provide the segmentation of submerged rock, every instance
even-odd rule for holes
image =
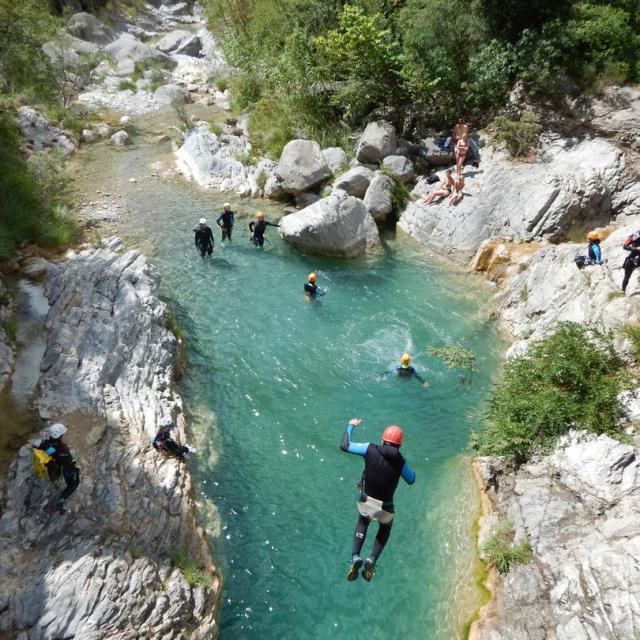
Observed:
[[[299,250],[315,254],[348,258],[355,257],[379,242],[378,228],[362,200],[349,195],[343,191],[337,191],[298,212],[286,216],[280,220],[280,236]]]
[[[311,189],[330,177],[331,172],[322,153],[320,146],[317,142],[309,140],[292,140],[284,147],[278,164],[277,175],[284,191],[289,194],[296,195]]]

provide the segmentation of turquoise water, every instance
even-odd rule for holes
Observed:
[[[193,250],[191,230],[196,219],[224,200],[220,195],[202,194],[179,182],[144,182],[126,189],[135,213],[128,228],[145,250],[151,250],[162,277],[162,291],[174,307],[188,336],[189,368],[181,387],[200,449],[195,465],[197,492],[217,505],[221,536],[212,541],[225,578],[220,636],[225,639],[315,638],[384,639],[399,637],[451,639],[467,599],[459,580],[469,561],[470,511],[474,508],[470,480],[459,454],[466,449],[473,411],[478,410],[496,366],[500,344],[494,326],[481,311],[486,294],[481,280],[445,272],[412,243],[387,238],[384,249],[359,260],[343,261],[300,255],[281,241],[270,227],[265,250],[255,250],[246,240],[247,217],[239,218],[233,243],[222,249],[217,242],[213,259],[202,261]],[[403,452],[418,475],[414,486],[401,484],[396,494],[396,522],[372,583],[345,581],[356,516],[356,484],[362,472],[362,458],[341,453],[339,444],[346,421],[354,416],[364,419],[353,439],[378,442],[383,427],[394,422],[405,429]],[[478,354],[480,373],[474,375],[472,387],[459,386],[458,375],[426,355],[426,346],[463,341]],[[414,354],[414,364],[431,385],[425,390],[415,380],[381,379],[379,374],[395,364],[404,350]],[[121,185],[152,157],[151,150],[123,154],[113,176]],[[319,284],[330,289],[320,303],[305,303],[301,287],[311,270],[319,273]],[[364,551],[371,547],[376,528],[373,524]],[[272,206],[267,213],[273,220],[279,210]],[[243,213],[249,203],[237,203]]]

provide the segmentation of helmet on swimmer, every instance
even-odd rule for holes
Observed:
[[[223,205],[223,208],[226,209],[230,208],[230,204],[229,202],[225,202]]]
[[[202,218],[199,220],[199,224],[206,224],[207,222],[206,218]]]
[[[592,231],[588,233],[587,238],[589,241],[593,241],[600,240],[600,235],[597,231]]]
[[[403,433],[402,429],[398,426],[394,425],[390,425],[385,429],[383,433],[382,438],[383,443],[387,443],[395,445],[399,447],[403,441]]]
[[[259,219],[263,219],[265,217],[264,212],[260,211],[258,211],[256,215],[257,218]]]
[[[403,365],[408,365],[411,361],[411,357],[409,353],[404,353],[401,357],[401,361]]]
[[[55,423],[48,428],[48,434],[51,438],[56,439],[61,438],[65,434],[67,430],[66,426],[60,423]]]
[[[315,282],[317,279],[317,274],[314,272],[313,272],[309,274],[308,279],[311,282]]]

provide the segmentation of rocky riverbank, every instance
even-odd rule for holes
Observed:
[[[149,444],[160,418],[172,415],[184,440],[184,423],[181,398],[172,388],[172,361],[176,340],[165,327],[165,307],[158,297],[158,279],[144,257],[135,251],[124,252],[120,240],[110,240],[103,249],[86,249],[48,267],[45,289],[51,307],[46,322],[46,350],[42,359],[36,402],[42,417],[64,421],[69,428],[66,438],[81,468],[81,485],[69,501],[66,515],[46,515],[41,508],[60,488],[33,477],[31,443],[23,446],[10,469],[0,522],[0,572],[0,630],[14,638],[29,639],[72,637],[93,638],[214,638],[221,579],[211,559],[204,533],[196,524],[193,491],[187,468],[176,460],[159,455]],[[188,562],[175,560],[180,553]]]

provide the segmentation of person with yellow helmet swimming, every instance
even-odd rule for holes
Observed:
[[[256,219],[251,221],[249,224],[249,228],[251,233],[250,241],[256,246],[262,247],[264,244],[264,234],[267,226],[279,227],[281,225],[272,223],[266,220],[263,211],[258,211],[256,215]]]
[[[322,296],[326,294],[326,289],[322,289],[316,285],[317,278],[317,274],[313,272],[308,275],[308,281],[304,285],[304,290],[307,297],[311,302],[317,299],[317,296]]]
[[[420,381],[423,387],[428,387],[428,383],[419,375],[413,366],[411,366],[411,357],[409,353],[404,353],[401,357],[401,361],[400,365],[393,368],[392,369],[381,374],[383,378],[390,373],[393,373],[399,377],[409,378],[413,377]]]

